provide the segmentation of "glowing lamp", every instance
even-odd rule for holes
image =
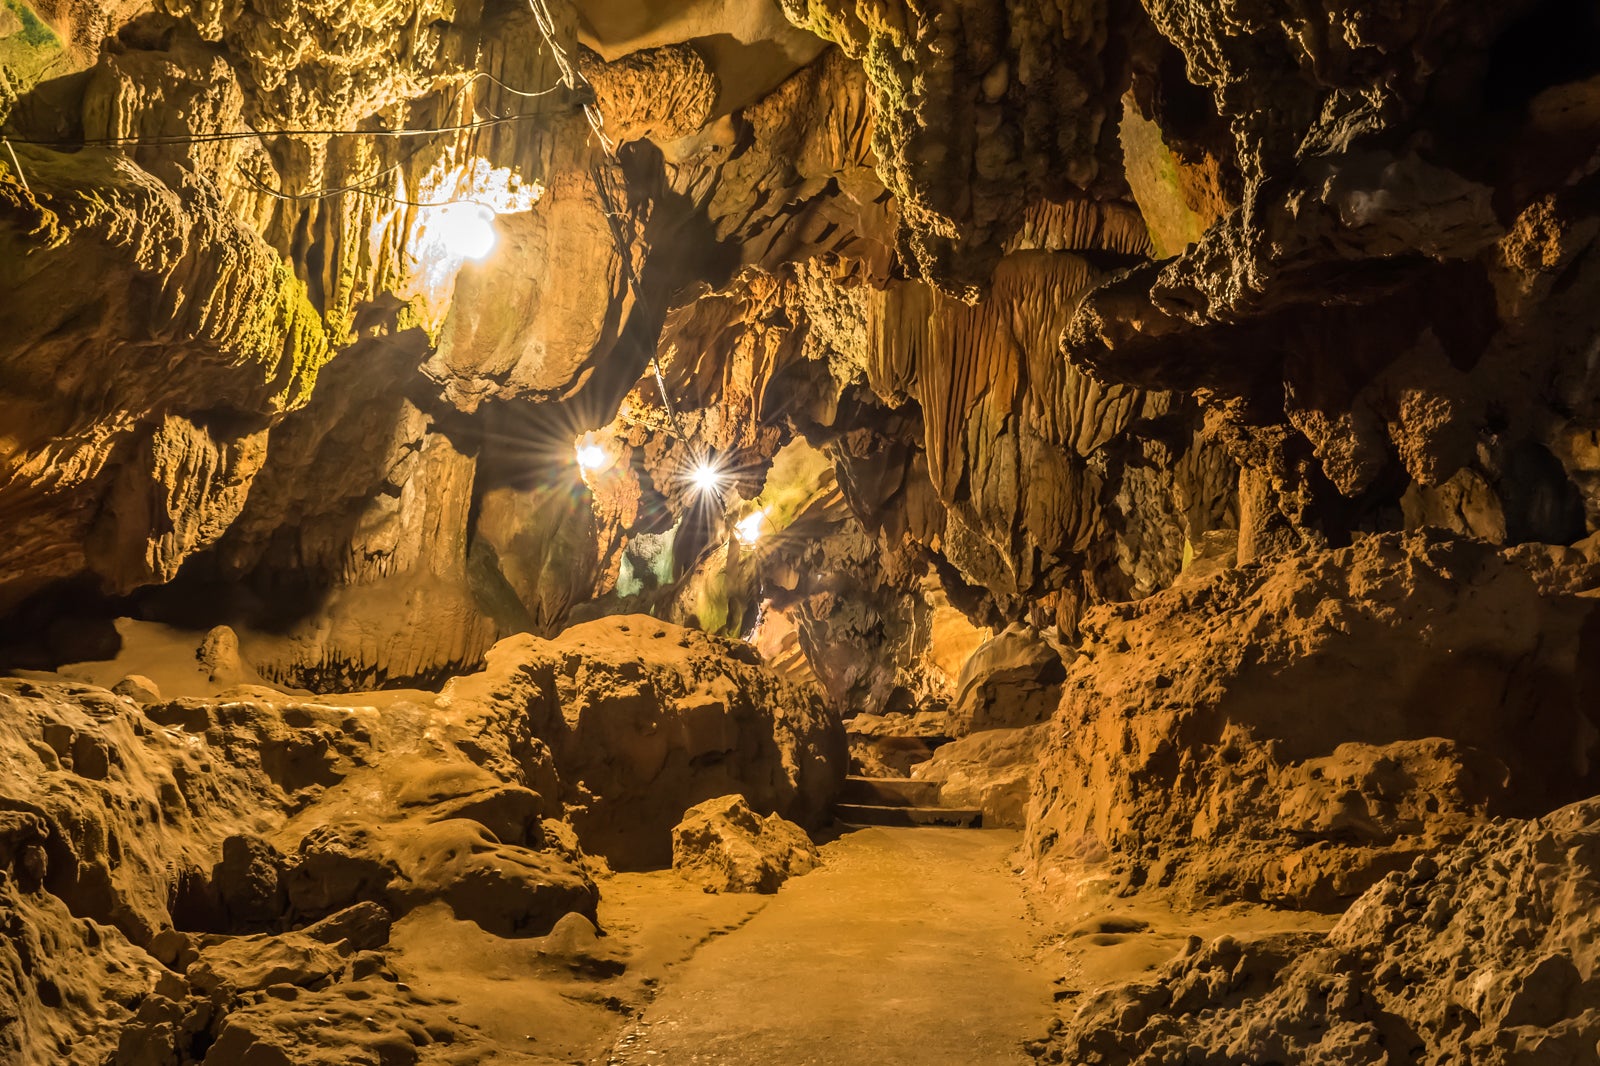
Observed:
[[[498,239],[493,224],[496,212],[480,203],[453,203],[436,208],[428,224],[433,236],[449,257],[460,259],[481,260],[493,250]]]
[[[720,471],[706,461],[700,461],[690,473],[690,482],[694,489],[701,494],[708,495],[720,489],[724,479]]]
[[[605,449],[596,444],[587,444],[577,447],[576,456],[579,466],[586,472],[597,472],[607,465],[608,456]]]
[[[765,510],[758,510],[738,522],[735,527],[735,533],[739,541],[746,546],[753,546],[762,534],[767,515]]]

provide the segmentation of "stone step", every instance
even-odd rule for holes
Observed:
[[[927,807],[938,806],[940,799],[940,786],[938,782],[916,780],[907,778],[848,776],[839,798],[841,803],[872,806]]]
[[[969,828],[981,828],[982,814],[981,810],[932,807],[894,806],[839,803],[832,808],[836,820],[849,824],[909,827],[924,826],[939,826]]]

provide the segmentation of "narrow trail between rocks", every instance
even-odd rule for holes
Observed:
[[[1022,1042],[1042,1036],[1052,1016],[1051,978],[1032,961],[1039,928],[1030,921],[1008,858],[1020,836],[1010,831],[874,828],[851,832],[824,847],[827,866],[791,881],[742,927],[711,941],[668,977],[660,995],[618,1042],[610,1066],[702,1064],[706,1066],[854,1066],[1009,1064],[1027,1062]]]

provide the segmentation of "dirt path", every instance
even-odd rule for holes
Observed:
[[[619,1041],[609,1061],[613,1066],[701,1064],[705,1066],[898,1066],[981,1066],[1028,1062],[1020,1044],[1043,1035],[1052,1015],[1050,977],[1031,963],[1038,929],[1030,923],[1007,857],[1019,841],[1014,832],[930,829],[865,829],[825,846],[826,868],[792,881],[745,925],[705,945],[667,981],[663,991]]]

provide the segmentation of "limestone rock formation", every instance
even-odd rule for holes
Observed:
[[[714,892],[776,892],[785,880],[813,870],[823,860],[803,828],[774,814],[763,817],[752,811],[742,796],[725,796],[706,801],[688,810],[672,832],[672,867],[676,872]]]
[[[305,1044],[307,1019],[316,1019],[319,1061],[359,1061],[363,1055],[427,1062],[419,1046],[476,1047],[480,1036],[398,981],[388,945],[392,923],[434,908],[501,940],[540,937],[596,915],[598,891],[580,846],[632,865],[668,860],[677,811],[737,786],[763,807],[815,822],[843,772],[843,734],[816,697],[779,680],[739,646],[647,619],[629,618],[580,626],[560,641],[510,640],[491,653],[489,672],[459,679],[437,698],[422,692],[375,706],[305,701],[259,685],[236,685],[219,696],[162,700],[149,683],[120,685],[128,694],[63,682],[0,681],[0,831],[1,891],[18,933],[0,959],[6,1008],[0,1046],[19,1061],[199,1062],[197,1047],[238,1062],[284,1056]],[[761,821],[739,800],[739,814],[789,844],[779,868],[796,873],[811,847],[801,830],[774,814]],[[612,955],[545,945],[590,976],[617,973]],[[741,882],[742,861],[728,866],[732,884],[771,888],[771,870]]]
[[[671,833],[684,811],[711,798],[737,793],[758,810],[816,826],[841,783],[845,766],[843,730],[815,694],[783,681],[766,669],[750,647],[638,615],[576,625],[554,640],[517,636],[494,647],[485,672],[455,679],[446,686],[439,701],[458,725],[460,737],[492,767],[517,765],[531,744],[547,748],[566,787],[569,814],[587,849],[605,856],[618,868],[668,864],[671,857]]]
[[[1592,1061],[1591,966],[1583,926],[1600,689],[1600,15],[1589,0],[1045,3],[1017,0],[539,0],[525,3],[7,0],[0,7],[0,872],[0,1058],[25,1062],[426,1062],[578,1059],[606,1041],[530,1049],[418,978],[450,969],[418,944],[470,945],[474,970],[438,980],[485,992],[509,974],[609,986],[540,1003],[619,1016],[661,952],[626,953],[597,904],[608,871],[667,866],[677,832],[720,885],[770,886],[783,870],[761,836],[821,826],[845,770],[938,782],[943,797],[1023,830],[1023,870],[1038,907],[1114,898],[1203,927],[1217,907],[1292,933],[1203,940],[1148,981],[1079,965],[1051,1053],[1067,1061]]]
[[[1085,618],[1086,641],[1068,673],[1060,714],[1051,725],[1029,814],[1029,857],[1040,877],[1081,877],[1109,862],[1128,886],[1175,884],[1200,895],[1276,900],[1292,906],[1340,909],[1384,874],[1464,834],[1485,816],[1533,816],[1595,791],[1595,607],[1591,599],[1542,595],[1528,573],[1484,544],[1419,535],[1366,537],[1351,547],[1245,566],[1126,605],[1096,609]]]
[[[1055,713],[1066,671],[1060,652],[1047,641],[1021,627],[1009,627],[975,650],[965,663],[957,683],[957,696],[952,712],[959,725],[969,732],[1029,726],[1045,720]]]
[[[569,909],[594,909],[595,888],[582,870],[544,850],[536,800],[509,819],[519,787],[489,776],[453,748],[435,748],[420,767],[413,751],[428,716],[419,706],[381,720],[376,710],[308,705],[267,690],[243,690],[233,699],[156,702],[145,706],[93,686],[7,682],[3,690],[5,771],[0,787],[7,810],[4,893],[19,933],[5,953],[7,1019],[0,1043],[16,1061],[196,1062],[194,1048],[220,1047],[243,1057],[254,1047],[297,1048],[307,1018],[325,1017],[328,1062],[383,1046],[408,1049],[440,1038],[473,1039],[401,985],[382,955],[392,917],[436,900],[503,937],[542,933]]]
[[[935,748],[927,759],[909,768],[911,778],[939,783],[941,803],[948,807],[981,810],[985,828],[1024,828],[1031,794],[1039,771],[1039,749],[1049,727],[1040,725],[1021,727],[987,729]]]
[[[1387,875],[1355,901],[1331,933],[1193,942],[1146,983],[1109,989],[1081,1004],[1042,1062],[1157,1063],[1177,1057],[1204,1064],[1249,1061],[1378,1063],[1512,1062],[1595,1062],[1599,1032],[1591,906],[1600,885],[1594,850],[1600,811],[1591,799],[1524,823],[1511,822],[1480,828],[1454,847]]]

